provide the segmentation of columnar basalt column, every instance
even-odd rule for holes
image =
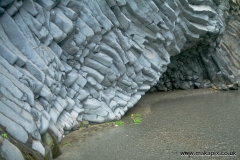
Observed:
[[[236,64],[234,58],[239,56],[237,49],[232,55],[228,50],[228,37],[221,41],[227,24],[224,10],[230,10],[228,1],[208,0],[65,0],[1,0],[0,5],[0,122],[1,133],[6,132],[9,136],[9,140],[0,138],[2,157],[6,159],[12,158],[23,159],[26,149],[35,158],[51,157],[51,152],[58,156],[59,151],[48,143],[49,138],[52,144],[61,141],[63,135],[78,127],[80,121],[85,120],[95,122],[111,121],[122,117],[128,109],[134,106],[145,92],[155,85],[152,89],[167,90],[172,87],[185,89],[202,86],[204,87],[211,86],[211,83],[232,85],[236,84],[236,73],[240,73],[238,59]],[[239,2],[232,0],[234,13],[238,11]],[[227,60],[218,56],[223,53],[223,48],[229,55]],[[230,29],[235,27],[239,22],[233,22],[228,29],[229,34],[233,33]],[[14,154],[8,153],[9,149],[14,150]],[[228,66],[234,63],[234,69]],[[221,44],[222,50],[216,47]],[[169,65],[168,71],[164,73]]]

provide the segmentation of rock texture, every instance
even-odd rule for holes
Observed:
[[[50,159],[60,154],[55,144],[61,141],[62,135],[68,133],[79,125],[79,121],[85,120],[96,122],[103,122],[121,118],[129,108],[133,107],[145,92],[149,90],[168,90],[176,88],[186,89],[191,88],[204,88],[214,85],[223,89],[231,88],[236,89],[239,76],[239,1],[199,0],[83,0],[40,0],[36,1],[30,0],[5,0],[0,2],[0,127],[2,133],[6,132],[13,141],[1,141],[2,158],[9,158],[6,148],[13,148],[17,152],[13,156],[18,155],[20,150],[25,157],[30,155],[36,159],[46,157]],[[12,146],[18,146],[19,150]]]
[[[150,91],[164,91],[176,89],[204,88],[212,87],[216,89],[226,90],[231,89],[235,89],[239,86],[240,74],[240,63],[239,58],[240,52],[239,48],[240,38],[240,21],[239,17],[240,13],[239,8],[240,1],[221,1],[221,2],[216,10],[221,24],[223,26],[219,33],[215,35],[210,33],[205,34],[202,40],[195,45],[189,45],[188,49],[183,49],[179,55],[170,58],[170,63],[167,70],[161,77],[157,85],[151,88]]]

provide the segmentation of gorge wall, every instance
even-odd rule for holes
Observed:
[[[5,159],[44,159],[52,159],[60,154],[56,144],[61,141],[63,135],[79,127],[79,123],[83,120],[98,122],[110,121],[121,118],[129,108],[133,107],[146,91],[198,88],[205,88],[214,86],[220,89],[237,89],[240,72],[240,53],[239,42],[240,36],[239,1],[234,0],[117,0],[5,0],[0,0],[0,129],[0,145],[1,157]],[[7,133],[8,139],[4,138],[3,133]]]
[[[182,89],[205,88],[214,87],[221,90],[236,89],[239,85],[240,73],[239,58],[240,49],[239,51],[240,37],[240,23],[239,1],[219,1],[219,5],[216,11],[220,19],[219,20],[223,27],[219,34],[215,35],[207,33],[196,45],[188,45],[187,49],[182,49],[180,54],[176,56],[170,58],[170,63],[167,70],[161,77],[159,81],[155,86],[150,89],[150,91],[164,91],[176,89]],[[197,4],[199,2],[193,2]]]

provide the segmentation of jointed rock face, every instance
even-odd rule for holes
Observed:
[[[0,137],[2,158],[9,159],[13,156],[24,159],[21,154],[26,155],[20,148],[24,146],[35,158],[51,157],[51,152],[57,152],[51,145],[47,144],[46,137],[60,142],[63,134],[67,133],[77,126],[79,121],[86,120],[96,122],[103,122],[121,118],[129,108],[133,107],[146,91],[197,88],[204,88],[214,86],[223,89],[235,89],[237,85],[237,79],[240,73],[239,24],[239,1],[235,0],[111,0],[40,0],[36,1],[30,0],[1,0],[0,5],[0,126],[2,132],[8,133],[11,143],[7,140]],[[12,149],[15,154],[10,154],[6,149]]]
[[[219,89],[225,90],[230,89],[237,89],[239,78],[240,80],[240,74],[239,70],[240,66],[239,62],[240,58],[240,50],[239,45],[240,39],[239,32],[240,28],[239,5],[240,3],[235,1],[230,1],[230,6],[227,1],[223,1],[215,9],[218,15],[218,23],[220,23],[221,28],[219,34],[213,34],[208,32],[199,38],[198,41],[194,46],[193,43],[190,39],[185,46],[178,55],[170,58],[170,63],[167,70],[161,77],[159,81],[155,86],[151,88],[151,92],[157,90],[163,91],[175,89],[206,88],[213,86]],[[197,30],[193,33],[199,33]]]

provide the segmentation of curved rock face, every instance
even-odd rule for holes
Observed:
[[[183,49],[179,55],[170,58],[170,63],[167,70],[161,77],[159,81],[155,86],[150,89],[150,91],[157,91],[155,90],[164,91],[178,89],[203,88],[207,88],[211,87],[224,90],[231,89],[237,89],[237,86],[239,86],[240,72],[239,41],[240,43],[239,29],[240,31],[239,18],[239,1],[230,1],[230,5],[227,1],[222,1],[215,10],[219,18],[219,22],[223,27],[220,32],[216,35],[207,33],[202,40],[201,40],[195,45],[189,45],[188,49]]]
[[[228,1],[208,0],[98,0],[68,0],[60,1],[40,0],[36,1],[30,0],[6,0],[0,2],[0,77],[1,81],[0,90],[0,118],[1,130],[6,132],[14,139],[40,153],[43,158],[48,154],[46,144],[42,145],[42,137],[49,133],[60,142],[63,134],[67,133],[77,126],[79,121],[86,120],[96,122],[110,121],[116,119],[120,119],[129,108],[133,107],[145,92],[154,86],[151,90],[168,90],[173,88],[180,88],[184,89],[197,87],[202,88],[214,85],[220,86],[224,84],[232,86],[237,83],[236,77],[239,72],[239,49],[234,42],[235,51],[228,47],[235,39],[239,40],[239,35],[235,36],[232,30],[240,25],[235,19],[224,33],[226,24],[230,23],[224,11],[230,9]],[[237,1],[231,1],[235,6],[239,6]],[[7,151],[1,156],[7,158]]]

